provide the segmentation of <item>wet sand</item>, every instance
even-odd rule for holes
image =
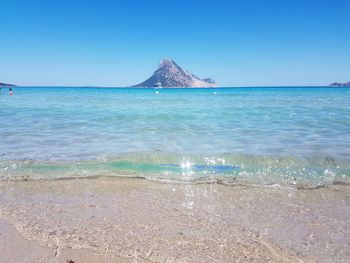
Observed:
[[[118,262],[122,263],[133,262],[132,260],[128,260],[108,254],[98,254],[85,249],[67,249],[53,248],[41,246],[38,242],[25,239],[12,225],[4,220],[0,220],[0,246],[1,262],[6,263],[26,263],[41,262],[50,263],[67,262],[67,260],[74,260],[74,262],[94,263],[97,262]]]
[[[70,258],[76,263],[85,262],[350,262],[350,187],[339,185],[311,190],[304,190],[269,188],[260,188],[248,186],[228,186],[217,184],[172,184],[158,183],[140,179],[106,178],[46,181],[0,181],[0,254],[5,262],[64,262]]]

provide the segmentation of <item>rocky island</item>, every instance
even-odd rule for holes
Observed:
[[[3,83],[0,82],[0,87],[12,87],[16,85],[11,84]]]
[[[176,63],[170,59],[166,58],[161,61],[158,69],[154,72],[152,76],[143,82],[138,84],[131,87],[165,87],[169,88],[182,87],[194,87],[198,88],[203,87],[218,87],[215,81],[209,78],[201,79],[189,72],[184,70]]]
[[[350,82],[342,83],[335,82],[335,83],[330,84],[330,86],[335,87],[350,87]]]

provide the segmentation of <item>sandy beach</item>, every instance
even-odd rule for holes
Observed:
[[[42,246],[36,241],[32,241],[25,238],[18,232],[16,230],[14,226],[4,220],[0,220],[0,234],[1,232],[0,244],[1,258],[2,262],[24,262],[22,263],[31,262],[66,262],[74,257],[74,262],[121,262],[121,263],[134,261],[129,260],[108,254],[98,254],[85,249],[61,249]]]
[[[0,59],[0,242],[0,263],[252,263],[350,263],[350,21],[349,17],[350,1],[159,1],[13,1],[0,0]]]
[[[339,185],[311,190],[304,190],[243,186],[228,186],[217,184],[167,184],[139,179],[107,178],[87,179],[32,181],[1,181],[0,186],[0,252],[3,262],[64,262],[71,258],[75,263],[84,262],[348,262],[350,258],[350,192],[348,186]]]

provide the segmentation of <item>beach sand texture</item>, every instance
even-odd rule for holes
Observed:
[[[1,181],[0,186],[0,252],[3,262],[66,262],[69,258],[76,263],[85,262],[348,262],[350,258],[350,192],[348,186],[340,185],[310,190],[302,190],[244,186],[228,186],[216,184],[163,184],[140,179],[107,178],[88,179],[33,181]]]

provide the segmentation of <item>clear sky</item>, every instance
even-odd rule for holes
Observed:
[[[0,81],[22,85],[68,85],[127,86],[141,82],[150,76],[157,67],[162,57],[170,57],[184,68],[201,77],[212,77],[222,86],[294,85],[324,85],[336,81],[344,82],[350,80],[350,0],[204,0],[200,1],[182,0],[171,1],[133,0],[116,1],[54,0],[0,0]]]

